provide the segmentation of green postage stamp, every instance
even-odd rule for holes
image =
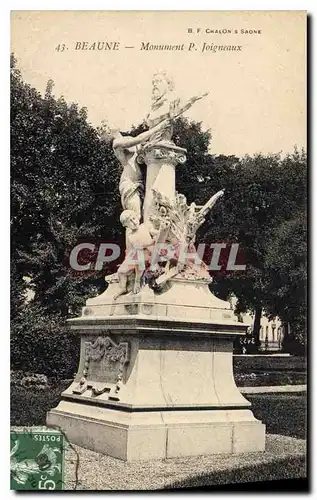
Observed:
[[[64,490],[64,436],[61,432],[51,429],[41,430],[37,431],[26,428],[18,431],[11,431],[10,436],[11,441],[10,446],[10,460],[11,490]]]

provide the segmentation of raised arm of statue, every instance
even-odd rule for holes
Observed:
[[[209,92],[196,96],[194,96],[191,98],[184,104],[180,106],[179,103],[175,102],[171,103],[170,110],[170,116],[171,118],[175,118],[179,116],[189,109],[190,109],[193,104],[197,101],[201,99],[209,94]]]
[[[153,134],[170,126],[170,119],[165,119],[149,130],[142,133],[135,137],[127,136],[122,136],[120,133],[116,136],[113,142],[113,149],[117,149],[119,148],[126,149],[146,142],[149,138],[153,136]]]

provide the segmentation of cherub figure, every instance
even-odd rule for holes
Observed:
[[[141,224],[139,222],[138,214],[130,210],[126,210],[121,213],[120,220],[121,224],[126,228],[126,257],[124,261],[119,267],[117,272],[119,280],[119,291],[115,294],[114,299],[115,300],[120,296],[127,293],[128,278],[131,274],[135,273],[135,279],[133,293],[136,294],[140,292],[140,287],[141,277],[146,266],[149,265],[158,230],[154,228],[154,227],[150,220]],[[138,262],[135,258],[134,249],[136,252],[136,256],[141,254],[137,251],[142,251],[142,262]]]

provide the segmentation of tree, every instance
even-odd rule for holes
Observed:
[[[254,329],[259,344],[259,337],[260,319],[262,312],[272,316],[277,315],[275,304],[275,297],[272,293],[272,288],[276,285],[269,270],[273,263],[273,253],[269,254],[268,250],[279,246],[279,240],[275,241],[280,227],[289,221],[298,213],[305,214],[306,186],[306,155],[304,151],[299,152],[297,150],[283,158],[279,155],[259,155],[242,158],[223,181],[226,188],[226,194],[220,208],[222,212],[217,221],[219,225],[218,233],[224,240],[238,242],[246,260],[247,267],[244,273],[226,276],[221,275],[215,276],[216,285],[228,295],[232,293],[238,297],[237,312],[252,311],[256,314]],[[294,268],[294,260],[288,259],[287,264],[290,277]],[[206,238],[216,230],[211,223]],[[292,320],[295,329],[297,320],[294,314]],[[293,250],[290,246],[289,251],[291,255]],[[268,254],[271,260],[267,262]]]
[[[270,299],[265,305],[268,312],[273,316],[279,316],[284,323],[291,325],[291,334],[284,337],[284,348],[287,350],[291,349],[294,352],[304,352],[306,347],[306,329],[307,325],[306,316],[307,299],[306,295],[307,279],[307,226],[306,215],[300,212],[295,218],[282,223],[274,232],[271,240],[268,244],[266,252],[266,259],[267,279],[266,283],[267,295]]]
[[[69,252],[79,242],[84,242],[114,241],[123,237],[119,221],[119,199],[117,188],[120,171],[109,144],[101,141],[96,130],[87,121],[87,112],[74,104],[67,104],[62,97],[56,99],[52,94],[53,82],[49,82],[44,97],[36,90],[24,82],[13,55],[11,61],[11,285],[11,362],[15,369],[33,370],[56,375],[55,370],[59,371],[60,376],[72,376],[76,361],[74,357],[75,339],[68,331],[65,319],[70,315],[78,314],[87,297],[98,294],[105,288],[103,272],[73,274],[68,262]],[[31,287],[35,294],[33,300],[26,302],[25,293]],[[23,278],[27,276],[32,279],[28,285]]]
[[[11,168],[12,176],[11,207],[12,235],[12,259],[19,272],[32,278],[31,284],[35,293],[34,300],[50,311],[61,312],[65,315],[78,313],[86,298],[104,288],[104,273],[74,275],[68,261],[70,251],[79,242],[115,241],[122,238],[122,231],[118,222],[119,218],[119,199],[117,188],[120,172],[115,158],[109,144],[100,140],[96,130],[87,123],[86,109],[79,109],[76,104],[67,104],[62,97],[57,100],[52,94],[53,82],[49,81],[44,98],[34,89],[24,83],[13,58],[11,73]]]

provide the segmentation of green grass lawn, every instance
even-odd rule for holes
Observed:
[[[268,394],[248,395],[247,397],[251,402],[255,416],[261,420],[266,424],[268,433],[285,435],[304,439],[306,436],[306,393],[280,393],[278,394]],[[60,394],[69,384],[66,382],[55,387],[44,390],[28,389],[18,386],[11,386],[11,425],[20,426],[41,425],[45,425],[46,412],[57,405],[60,399]]]
[[[307,401],[307,397],[306,393],[272,393],[268,394],[247,395],[247,399],[252,403],[252,409],[256,418],[260,419],[266,426],[266,433],[279,434],[298,438],[302,439],[306,439]]]

